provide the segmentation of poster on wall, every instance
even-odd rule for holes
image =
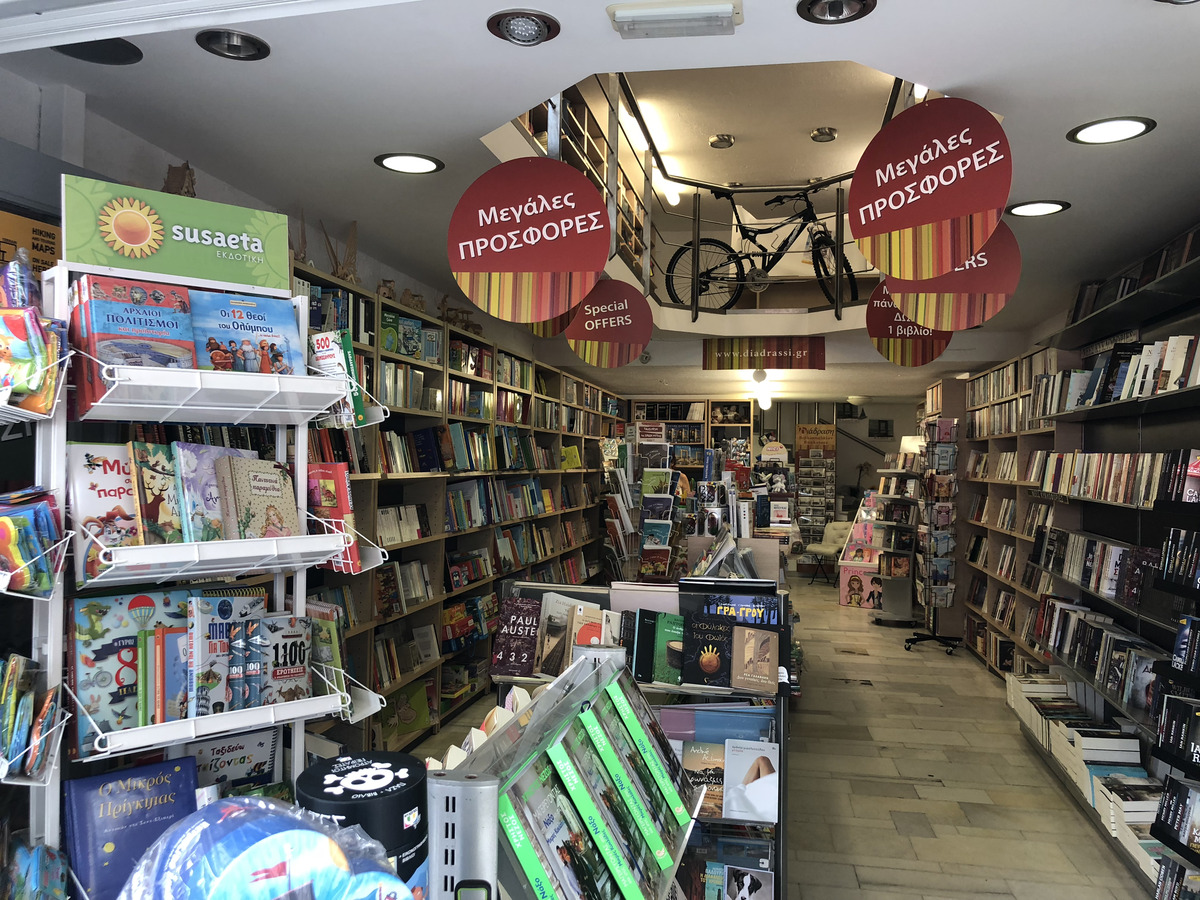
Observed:
[[[897,115],[874,136],[856,167],[848,198],[851,231],[866,259],[884,273],[909,280],[926,279],[949,273],[980,251],[998,225],[1008,199],[1012,176],[1011,154],[1005,133],[994,115],[974,102],[958,98],[939,98],[920,103]]]
[[[881,282],[871,294],[866,313],[866,327],[873,344],[882,357],[897,365],[907,367],[919,367],[934,361],[944,353],[952,336],[951,332],[934,330],[907,319],[892,303],[885,283]]]
[[[795,435],[795,452],[797,461],[806,458],[832,458],[836,452],[836,426],[832,424],[797,424]]]
[[[23,248],[28,251],[31,270],[36,274],[56,265],[60,257],[61,229],[57,226],[15,214],[0,211],[0,267],[14,259],[18,249]]]
[[[464,193],[452,213],[446,251],[454,278],[471,303],[503,321],[524,323],[548,321],[577,307],[597,283],[609,256],[611,226],[603,197],[583,173],[564,162],[542,157],[524,157],[499,164],[481,175]]]
[[[800,369],[823,370],[825,366],[825,336],[782,336],[778,337],[750,337],[705,339],[703,343],[703,366],[704,370],[779,369]]]
[[[266,292],[290,295],[291,269],[286,215],[191,198],[64,174],[62,185],[63,237],[62,258],[69,263],[104,266],[251,286]]]
[[[977,327],[992,318],[1004,308],[1017,288],[1021,273],[1021,255],[1016,237],[1006,223],[1001,222],[992,236],[978,253],[946,275],[922,281],[910,281],[887,276],[885,280],[892,302],[906,318],[920,325],[943,331],[957,331]]]
[[[579,306],[574,317],[564,333],[571,348],[586,364],[602,368],[616,368],[626,365],[639,357],[651,339],[653,327],[653,316],[647,300],[639,289],[621,280],[605,279],[598,283]]]

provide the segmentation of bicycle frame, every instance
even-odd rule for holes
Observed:
[[[780,262],[802,234],[811,226],[818,225],[819,221],[812,210],[811,201],[806,201],[806,208],[792,214],[781,221],[771,225],[759,227],[746,225],[741,219],[739,209],[731,194],[721,194],[732,206],[734,225],[738,231],[740,238],[753,244],[759,252],[739,250],[738,257],[747,259],[752,265],[756,258],[761,258],[762,264],[758,267],[765,272],[769,272]],[[789,226],[793,226],[791,233],[785,236],[775,250],[771,251],[756,239],[760,236],[773,233]]]

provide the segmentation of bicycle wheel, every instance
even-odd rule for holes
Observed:
[[[812,251],[812,263],[821,290],[835,311],[835,315],[839,318],[845,305],[855,303],[858,299],[858,286],[851,266],[845,254],[838,251],[833,241],[827,237],[818,237],[813,240]],[[842,273],[841,297],[836,296],[834,283],[835,259],[840,262]]]
[[[699,243],[699,305],[702,310],[721,310],[731,308],[740,297],[744,289],[744,266],[736,251],[723,241],[703,237]],[[668,293],[673,303],[690,307],[692,296],[692,275],[693,245],[689,242],[674,253],[666,269],[666,284]]]

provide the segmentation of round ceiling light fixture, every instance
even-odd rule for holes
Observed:
[[[1158,0],[1158,2],[1163,2],[1172,5],[1187,5],[1198,1],[1196,0]]]
[[[1030,201],[1011,205],[1005,209],[1007,213],[1021,217],[1042,217],[1058,213],[1070,208],[1071,204],[1064,201]]]
[[[875,9],[877,0],[799,0],[796,7],[797,14],[807,21],[819,24],[844,24],[858,20],[868,15]]]
[[[723,150],[731,148],[735,142],[735,136],[725,133],[720,133],[709,136],[708,143],[711,149]]]
[[[764,368],[759,368],[753,371],[752,377],[755,382],[759,384],[763,383],[768,376]]]
[[[198,32],[195,38],[197,44],[206,51],[222,58],[241,61],[255,61],[265,59],[270,53],[270,47],[264,40],[249,34],[225,29],[212,29]]]
[[[494,14],[488,19],[487,26],[489,31],[498,38],[519,46],[528,47],[539,45],[555,38],[560,33],[560,26],[557,20],[545,13],[528,10],[509,10]]]
[[[1091,145],[1116,143],[1131,140],[1153,131],[1157,124],[1155,120],[1143,117],[1131,116],[1120,116],[1097,120],[1078,126],[1067,133],[1066,139],[1072,142]]]
[[[826,126],[821,126],[813,129],[810,133],[810,138],[813,142],[824,143],[835,141],[838,133],[836,127]]]
[[[63,55],[82,61],[101,65],[120,66],[135,64],[143,59],[143,53],[136,45],[122,38],[112,38],[55,46],[50,49]]]
[[[405,174],[429,174],[442,170],[445,164],[440,160],[428,155],[409,153],[390,153],[377,156],[373,161],[379,166],[390,171]]]

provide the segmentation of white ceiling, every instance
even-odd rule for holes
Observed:
[[[721,181],[802,180],[846,170],[884,114],[874,100],[890,86],[882,72],[980,103],[1002,117],[1014,159],[1012,199],[1059,198],[1074,204],[1068,212],[1042,220],[1012,220],[1024,257],[1023,277],[1014,301],[989,324],[957,335],[944,360],[915,371],[903,371],[878,360],[861,330],[830,337],[830,369],[789,382],[806,396],[912,396],[939,375],[1012,355],[1047,321],[1060,320],[1080,280],[1110,275],[1195,223],[1200,192],[1200,116],[1196,116],[1200,7],[1143,0],[881,0],[872,16],[846,26],[816,26],[799,19],[790,0],[744,0],[744,22],[731,37],[622,41],[598,0],[537,0],[563,27],[558,39],[534,49],[507,45],[486,31],[486,19],[504,6],[490,0],[256,2],[240,13],[197,13],[183,0],[109,2],[27,14],[28,3],[0,2],[0,51],[117,34],[130,37],[146,52],[143,62],[126,68],[100,68],[42,49],[19,49],[0,58],[0,65],[41,85],[69,84],[86,93],[88,108],[272,206],[338,227],[355,218],[361,250],[437,288],[453,289],[445,252],[446,227],[455,202],[469,183],[496,161],[478,139],[557,91],[597,73],[625,71],[652,112],[651,124],[673,171]],[[660,332],[649,348],[657,363],[594,376],[628,395],[658,381],[660,390],[716,391],[730,376],[695,376],[698,333],[729,333],[724,317],[707,317],[671,336]],[[1159,127],[1141,140],[1107,147],[1081,147],[1063,138],[1074,125],[1117,113],[1150,116]],[[196,47],[193,32],[205,22],[252,32],[271,43],[271,57],[255,63],[221,61]],[[397,177],[373,165],[375,155],[397,149],[431,154],[446,161],[445,171],[426,178]],[[839,127],[840,141],[818,147],[806,137],[817,124]],[[708,133],[734,132],[735,148],[719,154],[705,146]],[[840,60],[861,63],[821,75],[798,63]],[[762,317],[762,333],[775,333],[791,321]],[[655,373],[660,357],[675,361]]]

